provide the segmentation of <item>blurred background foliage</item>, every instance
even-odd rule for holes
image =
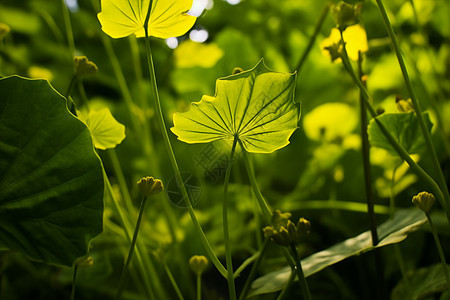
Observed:
[[[0,42],[0,74],[47,79],[61,94],[65,95],[73,74],[73,55],[85,55],[98,66],[98,73],[83,80],[84,89],[74,89],[73,97],[78,106],[83,106],[81,93],[86,92],[90,108],[109,107],[115,118],[126,126],[126,139],[115,149],[136,208],[140,199],[134,182],[146,175],[158,176],[167,184],[173,176],[153,114],[153,105],[140,105],[151,100],[143,41],[133,37],[113,40],[104,34],[96,17],[99,7],[98,0],[65,0],[69,8],[76,53],[71,53],[67,40],[61,2],[42,0],[2,0],[0,4],[0,22],[8,25],[11,31]],[[362,160],[359,133],[359,94],[340,64],[323,55],[319,45],[336,25],[329,15],[308,58],[298,74],[295,100],[302,103],[302,116],[299,128],[293,135],[289,146],[269,155],[252,155],[257,179],[263,194],[273,208],[291,211],[295,218],[303,216],[312,222],[312,232],[300,249],[303,257],[369,229],[365,210]],[[201,15],[190,32],[179,38],[151,40],[163,110],[170,128],[173,112],[186,110],[191,102],[200,100],[202,95],[214,95],[216,78],[230,75],[234,67],[252,68],[263,56],[268,67],[280,72],[293,72],[307,44],[326,1],[194,0],[195,13]],[[418,0],[412,1],[390,0],[386,4],[423,109],[429,111],[433,124],[433,137],[447,180],[449,175],[450,129],[450,4],[444,0]],[[185,209],[171,205],[172,223],[167,221],[165,199],[161,197],[148,204],[140,237],[154,266],[152,281],[160,296],[173,300],[175,296],[164,271],[164,263],[169,266],[187,299],[193,298],[195,277],[188,271],[189,256],[205,253]],[[396,112],[395,99],[408,97],[398,65],[375,2],[363,0],[361,22],[367,34],[368,47],[363,64],[370,94],[374,96],[374,107],[385,112]],[[219,257],[224,257],[221,218],[223,172],[212,165],[203,166],[205,153],[213,151],[221,157],[229,154],[229,147],[221,144],[205,145],[189,145],[179,142],[171,135],[182,172],[196,175],[201,193],[195,207],[202,225]],[[120,274],[128,243],[110,199],[106,199],[104,232],[92,244],[93,266],[79,270],[78,299],[107,299],[114,295],[114,288]],[[68,299],[72,273],[71,269],[54,267],[32,262],[17,253],[4,252],[0,257],[1,299]],[[257,251],[261,238],[262,221],[254,217],[255,207],[244,166],[238,156],[233,171],[230,189],[230,218],[233,255],[236,266]],[[344,261],[307,279],[316,299],[368,299],[375,297],[373,264],[369,255]],[[406,166],[383,149],[372,149],[373,179],[376,192],[376,211],[379,224],[390,216],[390,195],[395,195],[397,207],[411,207],[411,196],[427,188]],[[407,270],[411,271],[437,262],[438,258],[426,230],[414,234],[401,245]],[[225,299],[227,282],[211,267],[204,277],[204,299]],[[382,250],[389,292],[400,282],[401,275],[390,246]],[[272,245],[259,273],[263,274],[286,264],[276,245]],[[145,294],[145,283],[132,267],[129,289],[123,296],[129,299],[142,299],[139,295]],[[149,153],[141,145],[142,135],[131,125],[137,120],[140,125],[147,117],[154,146]],[[108,150],[99,152],[119,200],[123,201]],[[116,75],[115,62],[119,63],[134,103],[130,111]],[[450,251],[450,231],[444,217],[435,216],[445,250]],[[433,174],[427,154],[422,152],[415,156],[422,166]],[[238,288],[244,284],[247,269],[237,281]],[[137,210],[129,211],[131,223],[135,220]],[[265,295],[260,299],[274,299],[276,295]],[[173,244],[173,235],[179,241]],[[292,297],[298,296],[293,288]],[[391,180],[395,169],[395,182]]]

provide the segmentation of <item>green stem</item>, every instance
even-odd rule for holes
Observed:
[[[438,158],[432,142],[430,134],[424,120],[419,101],[416,95],[405,64],[395,33],[384,6],[382,0],[376,0],[385,25],[391,40],[393,48],[403,75],[405,83],[413,104],[415,112],[427,146],[429,155],[431,155],[433,166],[437,173],[438,177],[437,176],[438,183],[444,197],[444,208],[447,207],[447,213],[450,206],[450,196],[448,190],[446,181],[442,172]],[[450,218],[450,216],[446,217]]]
[[[295,268],[296,267],[292,268],[291,273],[289,277],[285,287],[283,289],[279,295],[276,300],[283,300],[286,295],[287,292],[291,286],[294,281],[294,280],[296,276]]]
[[[178,299],[183,300],[184,300],[184,298],[178,285],[170,269],[165,261],[163,262],[165,271],[176,293],[178,297]]]
[[[184,183],[180,173],[167,131],[164,121],[157,86],[156,79],[150,45],[147,26],[145,26],[145,38],[147,58],[148,65],[150,74],[151,88],[153,94],[153,98],[155,102],[155,109],[166,149],[175,175],[176,180],[180,188],[185,204],[198,235],[199,235],[207,253],[210,259],[222,276],[227,277],[227,271],[215,254],[200,225],[197,219]]]
[[[329,11],[330,5],[330,3],[326,3],[326,4],[322,11],[318,21],[315,26],[313,34],[310,39],[309,42],[300,59],[295,70],[299,73],[311,50],[314,45],[316,39],[321,29],[327,15]]]
[[[70,61],[72,61],[75,55],[75,46],[72,28],[70,20],[70,17],[68,9],[66,5],[65,0],[61,0],[62,11],[65,27],[67,40],[70,51]],[[73,66],[74,71],[75,70],[75,66]]]
[[[349,60],[345,47],[341,56],[344,67],[354,82],[362,92],[363,99],[366,107],[376,123],[380,130],[386,138],[391,145],[403,160],[405,160],[408,164],[416,173],[420,177],[427,182],[428,182],[445,211],[448,220],[450,223],[450,211],[445,201],[444,196],[438,184],[434,181],[432,177],[427,174],[409,155],[407,151],[403,148],[382,123],[378,120],[376,112],[371,104],[372,99],[370,97],[366,89],[362,83],[358,78],[353,69]]]
[[[447,282],[447,286],[450,291],[450,277],[448,267],[445,258],[443,250],[441,246],[440,241],[429,213],[425,212],[427,218],[430,226],[431,231],[433,235],[435,241],[436,247],[438,251],[443,268],[444,274]]]
[[[73,273],[72,284],[71,291],[70,300],[74,300],[75,298],[76,281],[77,277],[78,266],[75,263],[74,267],[74,271]]]
[[[197,295],[197,300],[201,300],[201,273],[197,273],[196,279]]]
[[[229,161],[227,165],[225,177],[224,182],[224,188],[223,213],[223,230],[224,236],[226,257],[227,275],[227,279],[229,291],[229,298],[232,300],[236,300],[236,293],[233,274],[233,266],[232,261],[231,246],[229,236],[228,211],[228,186],[234,157],[236,145],[237,145],[238,138],[236,135],[234,138]]]
[[[302,269],[301,262],[299,258],[297,250],[294,244],[291,244],[290,247],[291,252],[295,263],[295,267],[298,277],[304,299],[307,300],[311,300],[311,294]]]
[[[125,205],[127,211],[130,213],[134,211],[134,207],[132,203],[131,195],[128,188],[122,169],[115,149],[109,149],[107,152],[109,156],[114,172],[115,176],[116,176]]]
[[[140,206],[139,213],[134,232],[129,251],[127,259],[119,281],[118,288],[115,299],[120,299],[121,295],[122,292],[126,282],[128,272],[128,268],[132,258],[134,251],[137,238],[144,209],[147,198],[148,197],[143,197],[143,199]]]
[[[106,187],[114,204],[119,215],[121,221],[123,225],[125,234],[128,240],[131,241],[131,226],[126,216],[116,198],[110,182],[105,172],[104,171],[104,175]],[[139,247],[136,250],[136,257],[138,262],[137,266],[138,265],[141,270],[142,275],[144,279],[145,284],[144,285],[150,298],[151,299],[155,300],[156,298],[153,291],[151,287],[152,282],[147,272],[149,272],[152,267],[148,262],[149,261],[144,260]]]
[[[239,139],[239,143],[242,150],[245,165],[249,180],[250,180],[251,186],[258,202],[261,209],[266,220],[266,221],[270,221],[271,219],[272,214],[272,210],[265,200],[261,193],[261,192],[257,184],[255,176],[249,158],[248,154],[243,145],[241,141]]]
[[[261,264],[263,258],[266,251],[269,239],[267,238],[266,238],[263,243],[256,260],[252,267],[244,285],[243,289],[239,298],[239,300],[245,300],[248,293],[249,287],[250,289],[250,284],[252,283],[260,264]]]

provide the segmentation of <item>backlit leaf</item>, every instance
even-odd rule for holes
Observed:
[[[151,0],[101,0],[102,11],[98,14],[98,18],[102,26],[102,30],[107,34],[113,38],[119,38],[128,36],[134,34],[138,37],[145,37],[144,25]],[[148,30],[149,36],[164,38],[179,36],[187,32],[195,23],[196,17],[185,14],[192,6],[192,0],[152,0],[152,7],[148,24]]]
[[[377,231],[381,242],[375,247],[372,246],[371,232],[367,231],[355,237],[335,245],[325,250],[315,253],[301,261],[303,270],[306,277],[314,274],[328,267],[352,256],[356,255],[387,245],[400,242],[406,238],[409,233],[415,231],[427,220],[422,211],[415,209],[406,209],[397,212],[391,220],[389,220],[377,227]],[[275,292],[282,289],[286,284],[291,273],[291,267],[285,267],[283,269],[269,273],[255,280],[252,284],[251,296],[262,294]]]
[[[95,147],[102,150],[110,149],[114,148],[124,140],[125,136],[125,126],[116,121],[108,108],[104,108],[96,111],[92,110],[87,113],[80,113],[79,118],[86,124],[90,131]]]
[[[203,96],[201,101],[191,104],[189,111],[182,113],[175,113],[173,118],[174,126],[170,129],[177,135],[179,140],[189,143],[205,143],[220,140],[233,140],[235,136],[241,141],[244,147],[248,152],[263,153],[270,153],[289,144],[289,138],[297,127],[300,111],[299,105],[293,102],[296,74],[274,72],[268,69],[262,59],[253,69],[234,75],[222,78],[217,80],[215,97]]]
[[[68,111],[65,99],[60,95],[45,80],[29,80],[15,76],[0,80],[0,249],[23,252],[32,259],[54,264],[71,266],[75,259],[87,253],[89,241],[102,231],[103,197],[104,190],[102,164],[94,149],[88,128]]]
[[[386,113],[378,117],[377,118],[396,139],[405,150],[410,154],[420,154],[426,148],[424,139],[417,119],[414,112],[407,113],[392,113],[388,114]],[[398,154],[385,137],[373,119],[372,119],[369,124],[368,128],[369,140],[372,146],[382,148],[396,156]],[[431,131],[432,125],[428,114],[424,114],[424,120],[429,131]]]

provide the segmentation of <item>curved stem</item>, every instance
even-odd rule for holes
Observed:
[[[243,154],[245,167],[254,193],[265,218],[266,218],[266,221],[270,221],[272,214],[272,210],[265,200],[261,193],[261,192],[257,184],[253,169],[249,160],[248,154],[240,140],[238,140]]]
[[[341,56],[344,67],[354,82],[362,92],[363,99],[366,107],[376,123],[380,130],[386,138],[391,145],[403,160],[405,160],[408,164],[416,173],[420,177],[427,182],[431,187],[434,193],[440,202],[446,214],[448,220],[450,223],[450,212],[449,208],[446,204],[444,196],[438,184],[434,181],[432,177],[427,174],[409,155],[407,151],[403,148],[382,123],[378,120],[376,111],[371,104],[371,99],[366,89],[355,73],[350,63],[345,47]]]
[[[450,207],[450,196],[448,190],[446,181],[442,172],[438,158],[432,142],[430,134],[424,120],[419,101],[416,95],[405,64],[397,39],[384,6],[382,0],[376,0],[378,6],[392,43],[393,48],[396,55],[408,91],[411,98],[418,121],[428,149],[429,155],[431,155],[433,165],[437,173],[438,177],[437,177],[440,189],[443,193],[445,206]]]
[[[318,21],[314,29],[313,35],[311,37],[308,44],[303,53],[297,65],[295,70],[299,73],[310,52],[321,29],[327,15],[329,11],[330,5],[330,3],[326,3],[326,4],[322,11]]]
[[[155,103],[155,110],[159,125],[160,125],[161,132],[164,142],[175,176],[177,182],[179,186],[186,206],[197,233],[200,237],[202,242],[209,257],[212,262],[221,274],[225,277],[227,277],[227,271],[215,254],[200,225],[197,219],[184,183],[180,173],[176,159],[169,139],[162,112],[156,80],[148,33],[147,27],[145,25],[145,38],[147,58],[150,75],[150,79],[152,87],[152,92]]]
[[[225,246],[226,257],[227,275],[227,279],[229,291],[229,296],[231,300],[236,300],[236,293],[233,274],[232,256],[231,251],[231,247],[229,237],[228,211],[227,207],[228,201],[228,187],[236,146],[238,139],[236,135],[234,138],[229,161],[227,165],[224,183],[224,190],[223,213],[223,227]]]
[[[249,274],[244,285],[243,289],[239,298],[239,300],[245,300],[248,293],[248,291],[258,268],[261,263],[264,256],[265,252],[266,251],[269,239],[267,237],[264,241],[260,250],[257,258],[251,269]]]
[[[450,279],[449,270],[446,262],[444,253],[441,246],[440,241],[435,229],[434,225],[430,216],[429,213],[425,213],[428,220],[433,237],[435,241],[436,247],[438,251],[442,266],[443,266],[443,271],[447,282],[447,286],[450,291]]]
[[[299,258],[297,250],[294,244],[291,244],[290,247],[291,252],[295,262],[295,268],[297,272],[298,277],[304,299],[307,300],[311,300],[311,294],[302,269],[301,262]]]
[[[134,232],[129,251],[127,259],[119,281],[118,288],[116,295],[116,299],[120,299],[121,294],[123,290],[127,278],[128,272],[128,268],[132,258],[134,251],[137,238],[144,209],[147,198],[148,197],[144,197],[141,203],[138,217]]]

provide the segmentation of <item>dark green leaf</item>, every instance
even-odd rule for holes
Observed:
[[[394,113],[384,114],[378,117],[377,118],[398,141],[403,148],[410,154],[419,154],[425,150],[425,142],[422,135],[421,129],[414,112],[410,112],[408,113]],[[368,129],[369,139],[372,146],[383,148],[395,155],[398,154],[385,137],[374,120],[372,119],[370,122]],[[427,127],[431,132],[432,124],[427,113],[424,116]]]
[[[86,126],[67,110],[65,99],[60,95],[45,80],[29,80],[15,76],[0,80],[0,248],[23,252],[30,258],[52,264],[71,265],[76,258],[86,254],[89,241],[102,231],[103,195],[103,175],[101,162],[94,150],[90,134]]]

